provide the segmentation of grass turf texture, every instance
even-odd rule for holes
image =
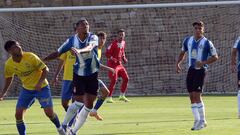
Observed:
[[[189,98],[185,96],[162,96],[158,97],[130,97],[131,102],[127,103],[119,101],[115,97],[114,100],[118,102],[112,104],[106,103],[100,108],[99,113],[104,117],[104,121],[98,121],[91,117],[88,118],[84,126],[80,129],[79,134],[84,135],[236,135],[240,133],[240,119],[237,119],[237,101],[236,96],[204,96],[208,126],[204,129],[199,131],[191,131],[190,129],[193,124],[193,118],[190,107]],[[45,115],[38,102],[36,101],[32,107],[26,112],[25,119],[27,126],[27,134],[32,135],[56,135],[57,133],[55,127]],[[14,117],[16,100],[5,100],[0,102],[0,135],[17,135],[17,130],[15,124],[15,119]],[[62,122],[65,113],[60,104],[60,99],[54,99],[54,109]]]

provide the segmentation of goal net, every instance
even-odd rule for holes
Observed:
[[[128,72],[130,78],[128,88],[128,95],[155,95],[178,94],[182,94],[186,93],[185,81],[187,69],[187,64],[186,59],[182,66],[185,70],[180,74],[175,73],[176,65],[176,61],[181,49],[181,43],[185,36],[192,35],[193,33],[192,23],[197,20],[202,20],[205,24],[205,36],[212,41],[215,46],[220,57],[219,61],[211,65],[207,74],[206,83],[204,91],[211,93],[231,93],[236,92],[236,73],[232,74],[230,70],[230,62],[231,48],[239,35],[240,17],[240,6],[237,4],[223,4],[219,5],[220,1],[210,5],[208,1],[198,6],[193,4],[187,5],[188,3],[163,4],[138,6],[134,5],[120,6],[107,6],[103,9],[98,6],[88,8],[78,7],[78,10],[64,10],[52,11],[50,8],[49,11],[26,11],[18,12],[14,10],[10,12],[0,12],[0,27],[1,59],[1,72],[3,72],[3,66],[7,56],[3,49],[4,42],[10,39],[14,39],[20,42],[24,51],[29,51],[33,52],[43,59],[46,56],[57,49],[68,37],[73,34],[73,25],[82,17],[86,17],[90,24],[90,31],[95,32],[100,31],[104,31],[108,34],[106,46],[103,50],[102,63],[106,64],[105,49],[115,37],[117,29],[122,28],[126,30],[126,56],[129,62],[125,66]],[[48,77],[50,83],[57,67],[58,61],[57,60],[46,63],[50,70]],[[8,92],[8,96],[16,96],[21,86],[19,80],[15,79],[10,91]],[[61,83],[55,86],[51,85],[53,96],[60,96]],[[100,77],[109,86],[109,82],[106,71],[100,71]],[[119,93],[120,82],[117,83],[115,91],[115,95]]]

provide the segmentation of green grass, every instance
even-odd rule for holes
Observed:
[[[105,119],[102,121],[97,121],[93,118],[88,118],[88,119],[83,128],[80,129],[79,134],[84,135],[236,135],[240,134],[240,121],[237,117],[237,102],[235,96],[205,96],[204,99],[208,124],[208,127],[199,131],[191,131],[190,129],[193,123],[193,118],[188,97],[182,96],[179,97],[175,96],[162,96],[158,97],[131,97],[132,102],[126,103],[118,101],[117,103],[111,104],[105,103],[99,112]],[[25,121],[27,124],[27,133],[37,135],[56,135],[57,133],[53,125],[47,118],[39,106],[38,102],[36,102],[27,112],[25,116]],[[17,134],[17,130],[15,126],[15,121],[14,117],[16,100],[6,100],[0,102],[0,135],[13,135]],[[55,112],[59,115],[60,120],[62,121],[65,113],[60,104],[60,99],[54,99],[54,105]]]

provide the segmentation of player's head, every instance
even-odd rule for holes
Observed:
[[[89,25],[88,21],[84,18],[81,18],[76,24],[76,32],[80,34],[85,34],[89,32]]]
[[[203,36],[204,30],[204,23],[201,21],[197,21],[192,24],[194,29],[194,36],[198,38]]]
[[[106,41],[107,35],[105,32],[101,31],[100,30],[97,34],[99,41],[99,46],[101,49],[104,45]]]
[[[125,30],[123,29],[119,29],[117,33],[118,34],[117,38],[120,42],[121,41],[125,39]]]
[[[4,46],[5,50],[9,53],[14,56],[19,55],[23,54],[22,53],[22,49],[18,42],[14,40],[10,40],[6,42]]]

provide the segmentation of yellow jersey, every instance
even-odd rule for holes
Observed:
[[[22,83],[22,85],[25,89],[30,90],[35,90],[35,87],[41,77],[42,73],[42,69],[47,68],[47,66],[42,62],[38,56],[30,52],[23,52],[23,56],[20,62],[18,63],[14,61],[13,60],[11,56],[5,63],[5,67],[4,71],[5,75],[6,78],[13,77],[14,77],[14,75],[18,76]],[[45,79],[42,84],[42,88],[48,85],[48,83],[47,79]]]
[[[76,56],[69,51],[66,51],[68,52],[62,54],[59,58],[64,61],[64,69],[63,80],[71,80],[69,81],[73,80],[73,65],[75,64],[76,60]]]
[[[98,48],[98,58],[100,61],[102,53],[102,49]]]

